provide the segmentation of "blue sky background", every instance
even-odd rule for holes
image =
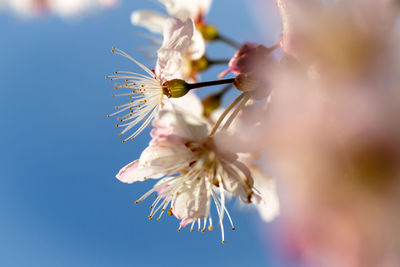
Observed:
[[[132,63],[123,58],[110,53],[111,46],[119,47],[151,67],[151,60],[146,59],[135,47],[148,45],[148,40],[139,36],[138,32],[147,33],[130,25],[130,12],[141,7],[161,10],[155,1],[125,1],[118,8],[87,16],[76,21],[67,21],[51,16],[34,20],[24,20],[7,13],[0,13],[0,124],[0,266],[255,266],[275,266],[272,261],[273,255],[267,244],[268,234],[255,211],[244,211],[232,204],[230,209],[238,230],[231,232],[227,224],[226,245],[221,245],[219,229],[203,234],[196,232],[191,233],[186,229],[177,233],[178,221],[173,217],[164,217],[161,222],[147,220],[151,199],[136,206],[133,202],[153,185],[152,181],[130,185],[124,184],[114,178],[119,169],[139,156],[141,151],[149,141],[148,131],[143,132],[135,141],[122,144],[113,119],[108,119],[104,116],[113,111],[113,107],[125,100],[112,98],[113,91],[112,86],[103,76],[117,70],[138,70]],[[208,17],[209,21],[217,25],[223,33],[239,41],[250,40],[254,41],[277,40],[277,34],[269,34],[268,26],[258,25],[244,4],[252,1],[216,0]],[[232,56],[235,51],[226,46],[213,44],[209,53],[210,57],[222,58]],[[213,69],[203,77],[213,79],[221,69]],[[259,29],[265,30],[266,36],[260,37]]]

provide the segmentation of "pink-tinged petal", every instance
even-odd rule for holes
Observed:
[[[153,11],[145,10],[138,10],[140,11],[136,11],[131,14],[131,22],[132,24],[144,27],[150,31],[154,33],[161,34],[163,33],[163,30],[168,17]]]
[[[161,139],[159,142],[154,142],[142,152],[139,162],[140,167],[150,168],[154,170],[155,172],[165,174],[173,174],[178,172],[184,168],[188,167],[193,160],[194,155],[185,145],[183,139],[177,136],[171,135]]]
[[[190,114],[184,114],[179,112],[163,111],[159,113],[159,117],[156,122],[166,127],[170,127],[173,129],[173,133],[178,136],[182,137],[185,141],[194,141],[200,143],[204,142],[208,137],[208,125],[205,121],[198,117],[194,116]]]
[[[150,168],[144,168],[139,166],[139,160],[136,160],[123,167],[116,176],[116,178],[125,183],[133,183],[139,181],[143,181],[147,179],[148,178],[159,178],[164,175],[154,172],[156,171]]]

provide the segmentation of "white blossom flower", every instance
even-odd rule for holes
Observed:
[[[107,8],[115,5],[119,0],[45,0],[0,0],[0,9],[3,9],[12,11],[19,15],[26,17],[35,17],[47,13],[58,15],[62,17],[70,17],[93,11],[94,9],[101,8]]]
[[[224,243],[224,232],[223,219],[226,214],[234,230],[233,223],[225,204],[225,198],[227,194],[231,194],[246,203],[258,203],[262,201],[260,195],[253,185],[253,180],[247,167],[237,159],[235,154],[223,152],[218,149],[209,135],[209,127],[208,123],[197,117],[179,112],[163,111],[158,119],[153,122],[155,127],[151,132],[152,140],[139,159],[125,166],[116,176],[122,182],[131,183],[148,179],[164,177],[149,191],[135,202],[142,201],[155,192],[159,193],[151,206],[150,219],[160,210],[158,221],[165,211],[181,220],[178,231],[187,225],[191,223],[191,231],[197,221],[199,230],[205,232],[207,225],[210,230],[214,229],[210,211],[210,205],[214,202],[219,218],[219,223],[221,227],[222,239]]]
[[[118,49],[113,48],[112,52],[124,56],[132,61],[145,71],[146,75],[142,74],[125,71],[114,72],[114,75],[106,76],[111,81],[117,81],[114,89],[123,88],[130,90],[126,93],[119,94],[116,96],[128,96],[131,100],[129,103],[116,107],[117,111],[112,114],[106,116],[109,117],[124,112],[128,112],[117,119],[124,124],[117,124],[117,127],[125,127],[120,136],[142,122],[135,132],[125,139],[124,141],[135,138],[152,120],[163,106],[167,100],[165,82],[173,79],[180,78],[178,71],[182,62],[182,56],[186,51],[193,33],[194,23],[190,18],[184,22],[174,18],[167,19],[164,34],[164,41],[162,46],[158,52],[158,58],[155,70],[154,72],[149,69],[122,51]]]
[[[194,1],[160,0],[161,3],[165,5],[169,16],[164,15],[157,12],[146,10],[140,10],[136,11],[131,14],[131,20],[132,24],[141,26],[156,34],[163,34],[165,24],[169,17],[170,16],[175,17],[183,21],[189,18],[196,20],[209,11],[212,0]],[[200,32],[195,27],[190,45],[187,52],[187,57],[191,60],[199,60],[205,53],[206,47],[205,42]]]

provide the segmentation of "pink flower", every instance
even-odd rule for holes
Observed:
[[[225,71],[220,74],[219,77],[222,77],[231,72],[236,75],[245,74],[252,74],[258,72],[264,72],[268,70],[266,69],[271,63],[274,59],[272,55],[270,55],[274,48],[268,48],[262,45],[258,45],[253,43],[245,43],[235,54],[232,58],[229,63],[229,68]]]

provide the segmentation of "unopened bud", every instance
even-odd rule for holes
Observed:
[[[239,90],[243,92],[251,92],[253,99],[258,100],[264,99],[265,98],[269,95],[270,91],[267,81],[264,79],[258,79],[255,77],[248,74],[239,74],[235,79],[234,86]]]
[[[198,31],[201,33],[205,41],[214,41],[218,39],[219,35],[217,28],[215,26],[208,24],[201,24],[197,26]]]
[[[184,80],[180,79],[175,79],[168,81],[163,84],[164,94],[170,98],[170,97],[174,98],[178,98],[184,96],[190,90],[187,88],[187,84]]]
[[[222,94],[218,93],[219,94],[212,94],[208,96],[202,100],[203,112],[203,116],[207,118],[217,109],[221,106]]]
[[[247,74],[239,74],[235,79],[234,86],[239,90],[245,92],[255,91],[258,87],[259,84],[257,80],[251,77]]]

